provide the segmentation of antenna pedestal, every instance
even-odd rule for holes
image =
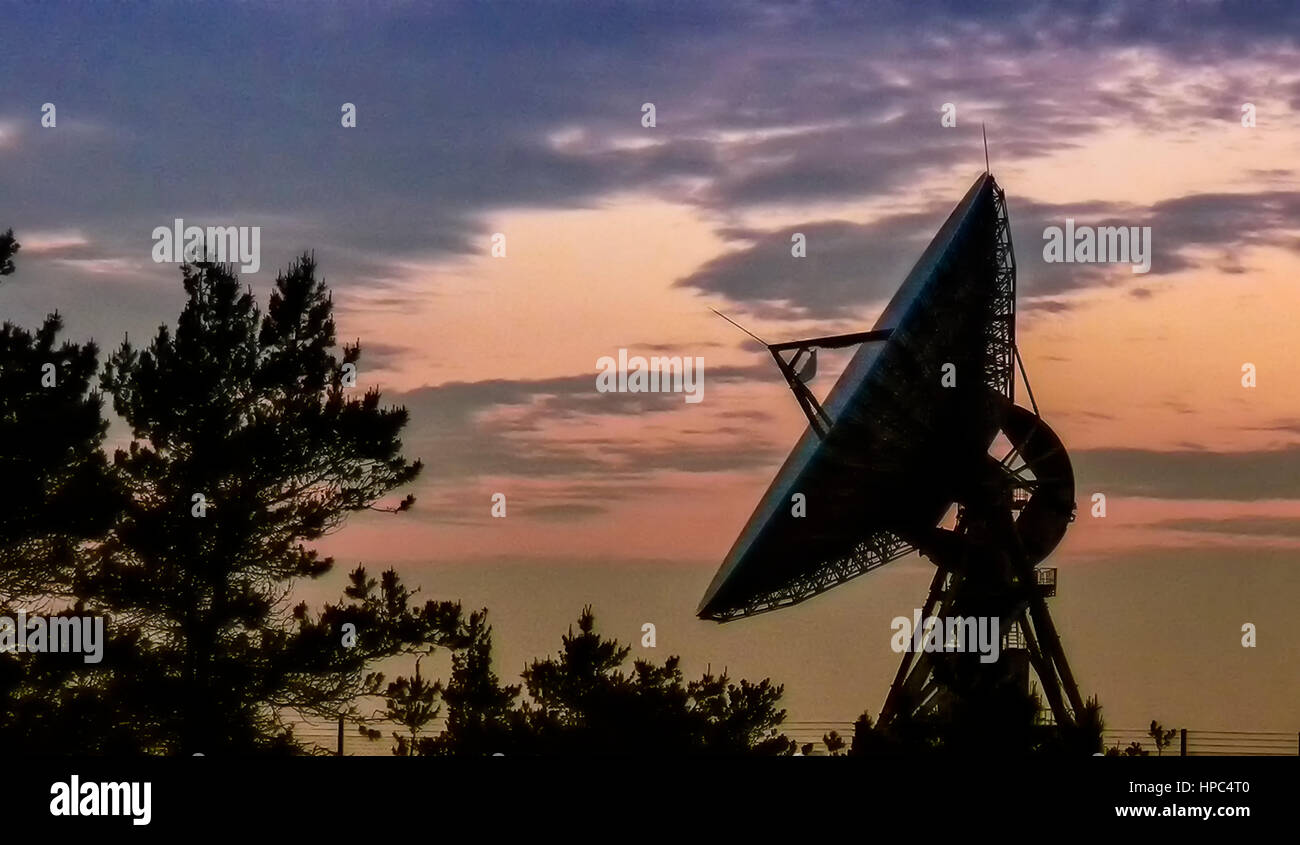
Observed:
[[[998,661],[987,663],[973,650],[905,652],[881,713],[882,728],[903,718],[950,713],[956,708],[981,708],[1018,684],[1025,693],[1022,659],[1032,666],[1058,726],[1073,726],[1084,706],[1045,601],[1046,584],[1041,584],[1034,567],[1056,547],[1073,517],[1074,477],[1062,443],[1040,417],[1009,402],[1004,408],[1003,432],[1012,445],[1012,453],[1000,461],[990,456],[982,469],[969,473],[979,481],[962,497],[956,529],[935,528],[909,540],[937,566],[921,617],[998,619],[998,633],[1018,633],[1012,655],[1000,650]]]

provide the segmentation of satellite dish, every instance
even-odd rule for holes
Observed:
[[[1004,192],[987,171],[976,180],[936,234],[870,331],[766,345],[810,423],[778,472],[710,584],[697,611],[700,617],[723,622],[796,604],[917,550],[937,567],[924,615],[993,615],[1003,620],[1002,632],[1017,626],[1028,644],[1029,657],[1060,725],[1083,707],[1047,610],[1034,568],[1058,545],[1074,515],[1074,477],[1065,447],[1039,415],[1026,379],[1032,410],[1015,404],[1015,366],[1019,359],[1015,341],[1016,273]],[[903,708],[915,713],[937,705],[943,695],[934,670],[945,656],[907,652],[880,721],[885,724]],[[814,371],[816,348],[859,347],[823,403],[804,384]],[[954,504],[959,514],[953,529],[939,526]],[[804,494],[805,508],[792,508],[794,494]],[[989,453],[996,443],[1007,447],[1003,456]]]

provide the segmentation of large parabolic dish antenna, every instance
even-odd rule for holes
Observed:
[[[1007,601],[995,611],[1010,626],[1019,622],[1029,638],[1041,627],[1031,655],[1037,673],[1052,672],[1050,696],[1057,703],[1056,672],[1077,710],[1077,696],[1032,570],[1059,542],[1074,513],[1074,479],[1063,445],[1036,412],[1015,404],[1015,330],[1016,274],[1004,192],[988,172],[979,176],[938,231],[870,331],[768,346],[809,419],[809,425],[774,479],[708,587],[697,615],[722,622],[796,604],[917,550],[939,567],[927,607],[962,605],[960,582],[978,578],[1006,589]],[[823,403],[819,404],[796,370],[815,349],[861,344]],[[1011,451],[1002,461],[989,453],[1001,432]],[[955,503],[959,514],[955,530],[939,526]],[[804,495],[804,508],[793,507],[796,493]]]

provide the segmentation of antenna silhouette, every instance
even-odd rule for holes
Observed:
[[[961,647],[915,645],[905,651],[876,724],[886,729],[900,719],[953,712],[971,700],[994,704],[1006,683],[1027,691],[1031,668],[1059,726],[1066,733],[1084,718],[1085,706],[1045,600],[1055,595],[1056,569],[1039,567],[1059,545],[1075,516],[1075,476],[1065,445],[1038,412],[1015,403],[1015,366],[1024,367],[1015,341],[1016,271],[1004,192],[988,170],[986,129],[982,126],[986,165],[869,331],[783,342],[767,346],[810,423],[719,568],[695,612],[701,618],[724,622],[794,605],[915,552],[934,565],[934,576],[920,616],[947,622],[987,618],[1008,634],[1007,658],[990,663],[964,640]],[[859,347],[823,402],[805,384],[815,349]],[[964,392],[943,389],[939,374],[948,366],[978,382]],[[795,514],[789,506],[792,491],[816,496],[820,507]],[[954,504],[958,515],[951,527],[943,520]]]
[[[984,122],[981,125],[983,139],[984,153],[986,167],[985,172],[990,173],[988,150],[986,129]]]

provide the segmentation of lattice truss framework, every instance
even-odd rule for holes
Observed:
[[[986,323],[987,349],[985,383],[1013,401],[1015,384],[1014,371],[1015,342],[1016,268],[1005,195],[1001,186],[995,186],[993,191],[995,208],[995,234],[993,244],[993,264],[995,268],[995,294],[991,303],[991,313]]]
[[[720,621],[755,615],[799,603],[914,551],[913,546],[890,532],[881,531],[873,534],[858,543],[847,556],[826,562],[811,571],[801,575],[779,588],[757,597],[749,605],[715,617]]]

